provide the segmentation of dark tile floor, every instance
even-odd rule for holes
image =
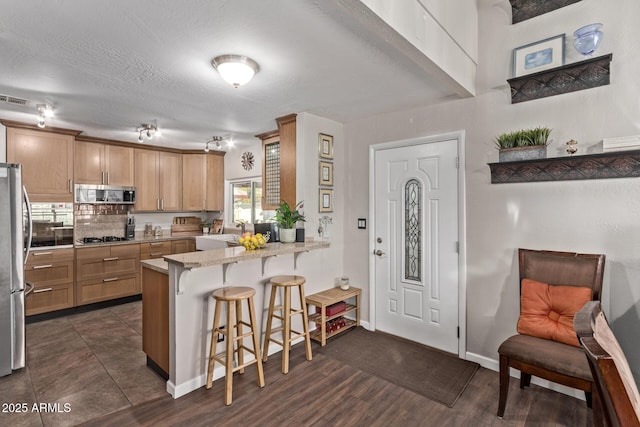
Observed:
[[[113,307],[27,325],[26,332],[27,354],[27,367],[8,376],[0,378],[0,426],[64,426],[75,425],[106,414],[166,395],[166,382],[146,366],[146,357],[142,350],[142,307],[139,301]]]

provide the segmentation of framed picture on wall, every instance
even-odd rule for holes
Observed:
[[[333,163],[324,161],[319,161],[319,185],[324,186],[333,186]]]
[[[564,50],[565,34],[561,34],[556,36],[522,46],[513,50],[513,76],[518,77],[524,75],[533,73],[560,66],[564,64]]]
[[[319,212],[324,213],[333,211],[332,206],[333,189],[319,189]]]
[[[319,132],[319,154],[320,158],[327,159],[333,159],[333,136],[324,134]]]

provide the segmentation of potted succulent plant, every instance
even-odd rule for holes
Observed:
[[[298,211],[303,208],[303,201],[299,201],[292,210],[289,204],[283,199],[278,208],[276,209],[276,213],[273,219],[278,224],[280,241],[284,243],[293,243],[296,239],[296,222],[305,222],[305,216]]]
[[[495,139],[495,143],[499,151],[499,161],[504,162],[535,159],[546,158],[547,147],[550,142],[549,137],[551,129],[544,127],[539,127],[531,129],[527,129],[504,133],[499,135]]]

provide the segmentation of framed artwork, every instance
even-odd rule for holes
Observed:
[[[513,49],[513,76],[518,77],[524,75],[533,73],[560,66],[564,64],[564,54],[565,34],[562,34]]]
[[[327,159],[333,159],[333,136],[319,133],[319,154],[320,158]]]
[[[319,189],[319,212],[323,213],[326,212],[331,212],[333,211],[332,207],[333,189]]]
[[[319,161],[319,185],[324,186],[333,186],[333,163],[324,161]]]

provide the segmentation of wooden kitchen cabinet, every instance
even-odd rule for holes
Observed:
[[[25,314],[28,316],[73,307],[74,303],[74,251],[71,247],[67,249],[60,249],[32,251],[25,267],[25,280],[34,285],[34,290],[25,298]]]
[[[140,244],[125,244],[123,245],[103,246],[80,248],[76,248],[76,305],[82,305],[133,295],[140,294],[139,274]]]
[[[143,297],[142,306],[142,347],[147,356],[147,361],[151,360],[155,365],[161,369],[161,374],[167,380],[170,372],[169,349],[169,281],[168,274],[159,272],[143,266],[142,269],[142,293]]]
[[[216,153],[200,154],[182,154],[183,164],[182,168],[183,174],[183,197],[182,202],[183,210],[188,211],[224,211],[224,154],[220,154]]]
[[[7,127],[7,162],[22,164],[22,173],[23,185],[27,188],[31,202],[73,202],[73,161],[74,135],[69,133],[57,133],[21,128]]]
[[[143,260],[150,259],[161,258],[172,253],[172,242],[167,240],[162,241],[140,243],[140,259]]]
[[[170,152],[141,149],[134,149],[135,163],[136,211],[182,211],[182,154]]]
[[[75,183],[80,184],[114,185],[119,186],[134,186],[134,149],[131,147],[127,147],[77,139],[75,143],[75,152],[74,171]]]
[[[262,142],[262,210],[268,210],[278,209],[281,201],[285,199],[292,208],[296,203],[296,114],[291,114],[276,119],[278,126],[277,130],[256,135]]]
[[[171,253],[176,254],[192,252],[196,252],[195,239],[182,239],[180,240],[175,240],[171,241]]]

